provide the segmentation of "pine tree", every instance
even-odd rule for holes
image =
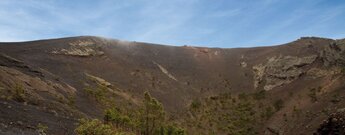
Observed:
[[[159,133],[159,132],[161,128],[164,123],[165,113],[162,104],[156,99],[152,97],[151,96],[148,92],[145,92],[144,97],[143,105],[144,103],[144,105],[140,112],[141,112],[141,121],[140,125],[142,130],[141,130],[143,135],[151,135]]]

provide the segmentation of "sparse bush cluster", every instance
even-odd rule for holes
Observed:
[[[22,85],[16,84],[14,87],[13,93],[12,95],[13,99],[19,102],[25,102],[25,93],[24,89]]]
[[[117,133],[110,125],[106,124],[105,124],[101,121],[97,119],[91,119],[93,120],[85,119],[81,119],[78,126],[75,130],[76,134],[81,135],[118,135],[121,133]]]
[[[266,98],[266,91],[265,90],[261,90],[252,94],[254,99],[257,100],[261,100]]]
[[[266,99],[266,91],[259,91],[252,94],[241,93],[237,95],[233,95],[230,93],[224,93],[220,95],[207,98],[199,101],[200,103],[196,102],[197,100],[193,101],[190,105],[190,111],[192,116],[186,116],[193,118],[186,122],[186,126],[196,131],[202,131],[201,134],[224,134],[245,135],[258,134],[259,125],[263,122],[270,118],[274,113],[283,107],[283,101],[279,99],[276,105],[272,104],[267,104],[263,103],[263,99]]]
[[[268,108],[267,106],[261,114],[261,117],[267,120],[268,119],[272,116],[275,112],[271,106],[268,106]]]
[[[279,111],[280,110],[282,109],[284,105],[284,101],[281,99],[279,99],[275,101],[273,105],[274,105],[275,110]]]
[[[345,67],[342,67],[341,69],[341,73],[344,74],[345,74]]]
[[[67,96],[68,103],[70,106],[74,106],[76,101],[76,96],[74,95],[71,95]]]
[[[308,96],[310,97],[311,101],[311,102],[315,102],[318,101],[317,94],[317,89],[315,88],[313,88],[309,90]]]
[[[48,126],[44,125],[40,123],[37,125],[37,131],[39,135],[46,135],[47,134]]]
[[[201,105],[201,103],[199,99],[195,99],[197,100],[193,100],[191,104],[191,107],[194,109],[198,109]]]
[[[84,89],[87,94],[95,98],[97,101],[102,102],[105,100],[106,100],[107,87],[101,85],[97,85],[97,87],[96,88],[88,87]]]
[[[98,119],[89,120],[85,119],[81,119],[79,125],[75,131],[78,135],[129,135],[133,134],[150,135],[182,135],[186,134],[184,129],[178,127],[171,124],[165,120],[165,114],[164,109],[162,105],[158,100],[153,98],[147,91],[144,96],[143,106],[141,106],[139,110],[133,113],[127,114],[123,112],[118,108],[113,108],[105,110],[104,121],[96,120]]]
[[[322,88],[320,85],[319,87],[311,88],[310,87],[308,95],[310,98],[311,102],[315,103],[316,102],[319,100],[318,97],[319,93],[320,94]]]
[[[120,129],[130,130],[127,128],[131,128],[135,126],[129,117],[129,116],[126,115],[121,113],[119,109],[117,108],[113,108],[111,109],[107,109],[105,112],[104,118],[104,122],[110,124],[114,125],[117,128],[122,128]]]
[[[339,95],[340,94],[334,94],[331,99],[330,102],[333,102],[331,103],[335,104],[339,103],[342,99]]]

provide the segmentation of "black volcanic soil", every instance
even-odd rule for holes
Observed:
[[[163,104],[168,114],[178,116],[186,111],[193,100],[204,98],[225,93],[252,93],[262,90],[270,77],[274,84],[284,83],[266,91],[272,96],[266,100],[283,99],[285,104],[283,109],[277,112],[263,125],[260,134],[273,134],[266,130],[272,128],[283,134],[310,134],[316,131],[318,125],[327,117],[327,113],[319,113],[325,110],[332,111],[343,108],[345,104],[341,97],[336,104],[331,102],[334,94],[344,95],[343,74],[339,73],[343,67],[336,64],[325,66],[325,61],[342,61],[336,56],[344,56],[341,49],[330,55],[325,56],[321,53],[337,40],[321,38],[303,38],[283,45],[267,47],[223,49],[186,46],[178,47],[136,42],[131,42],[95,37],[84,36],[67,38],[15,43],[0,43],[0,74],[0,89],[2,96],[0,102],[0,134],[36,134],[37,124],[42,123],[49,127],[48,132],[52,134],[72,134],[78,118],[85,117],[102,118],[104,107],[88,96],[84,89],[93,85],[87,74],[100,78],[111,84],[111,89],[116,90],[118,98],[118,104],[125,102],[136,105],[140,104],[144,91],[148,91]],[[303,63],[304,58],[315,56],[315,60],[309,63],[298,65],[298,64],[286,69],[273,65],[272,70],[263,72],[263,78],[258,87],[254,86],[256,74],[253,68],[259,65],[264,65],[272,60],[273,64],[282,63],[287,59],[286,66],[291,62]],[[303,112],[313,112],[313,118],[293,118],[288,122],[283,122],[283,115],[290,112],[295,105]],[[24,87],[25,93],[25,102],[15,100],[13,92],[18,84]],[[318,102],[310,102],[310,89],[322,86],[317,94]],[[74,105],[68,105],[69,97],[75,95]],[[272,77],[271,72],[277,73],[283,77]],[[302,72],[297,76],[285,77],[296,72]],[[338,42],[342,46],[342,40]]]

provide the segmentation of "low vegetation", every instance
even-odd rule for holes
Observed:
[[[230,93],[226,93],[216,96],[209,97],[202,100],[194,100],[190,105],[190,116],[186,117],[192,118],[184,123],[186,126],[194,131],[199,131],[198,135],[199,134],[205,134],[209,135],[216,134],[246,135],[259,134],[260,125],[268,119],[283,107],[283,100],[277,100],[275,104],[268,104],[263,101],[267,96],[265,91],[260,91],[250,94],[242,93],[237,95],[233,95]]]
[[[14,89],[13,91],[12,98],[17,101],[20,102],[24,102],[25,100],[25,93],[24,89],[22,85],[16,84],[13,89]]]
[[[105,110],[104,117],[103,121],[96,119],[88,120],[90,119],[81,119],[79,124],[75,131],[78,135],[129,135],[133,134],[150,135],[182,135],[186,134],[184,129],[174,125],[167,121],[164,109],[162,104],[158,100],[154,98],[147,92],[145,92],[144,97],[143,104],[138,110],[134,110],[131,112],[126,112],[120,109],[115,107]]]
[[[99,102],[103,102],[101,103],[107,102],[104,100],[107,100],[106,95],[107,91],[107,87],[106,87],[102,85],[98,85],[95,87],[88,87],[84,89],[86,93],[94,98]]]
[[[284,101],[281,99],[276,100],[273,104],[275,109],[276,110],[278,111],[284,107]]]
[[[308,95],[313,103],[318,101],[317,94],[318,90],[316,88],[312,88],[311,90],[310,88]]]
[[[262,100],[266,98],[266,91],[265,90],[261,90],[259,91],[252,94],[252,95],[255,100]]]
[[[40,123],[37,125],[37,131],[39,135],[46,135],[47,134],[48,126],[44,125]]]
[[[118,132],[111,127],[111,125],[105,124],[101,121],[97,119],[81,119],[78,126],[75,130],[76,134],[81,135],[118,135],[122,133]]]

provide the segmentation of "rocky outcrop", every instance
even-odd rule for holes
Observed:
[[[85,73],[86,76],[93,81],[98,84],[104,86],[108,87],[112,86],[112,84],[105,80],[99,77],[94,76],[87,73]]]
[[[345,40],[336,40],[327,46],[321,51],[320,56],[322,59],[325,66],[345,66]]]
[[[69,48],[64,48],[59,50],[55,50],[50,53],[57,54],[61,54],[75,56],[87,57],[88,56],[97,56],[102,55],[105,53],[101,50],[101,46],[96,44],[96,43],[90,40],[80,40],[73,42],[69,43]]]
[[[270,90],[278,86],[284,85],[289,83],[296,79],[300,76],[306,72],[301,68],[304,66],[312,63],[316,60],[317,56],[316,55],[313,55],[304,57],[288,56],[283,56],[273,57],[269,58],[267,62],[253,66],[254,76],[254,88],[258,88],[260,84],[264,83],[262,87],[266,90]]]
[[[333,67],[331,68],[326,69],[316,68],[312,68],[306,72],[306,75],[311,78],[313,78],[313,79],[322,77],[335,75],[340,73],[342,72],[340,68],[338,67]]]
[[[242,68],[246,68],[247,67],[247,63],[243,61],[243,62],[240,63],[240,65]]]

